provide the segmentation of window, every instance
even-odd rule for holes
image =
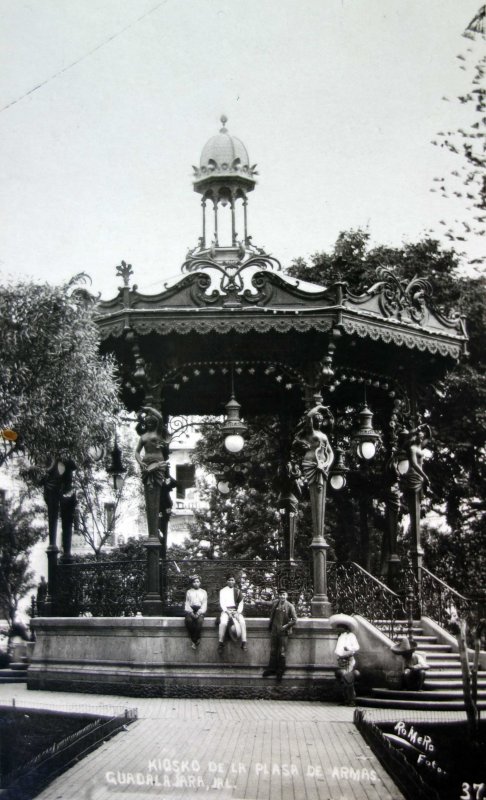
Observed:
[[[184,499],[186,495],[186,490],[195,486],[195,466],[191,464],[176,465],[176,480],[178,484],[177,489],[177,498]]]

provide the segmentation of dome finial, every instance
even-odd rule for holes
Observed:
[[[225,133],[227,132],[227,128],[225,127],[228,120],[227,116],[223,114],[222,116],[221,114],[220,120],[222,124],[223,127],[220,129],[220,133]]]

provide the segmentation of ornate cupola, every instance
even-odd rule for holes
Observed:
[[[226,126],[227,118],[223,115],[221,119],[222,126],[219,133],[209,139],[202,150],[199,167],[194,167],[194,190],[202,195],[202,235],[199,240],[199,246],[191,253],[200,257],[204,252],[217,260],[222,258],[229,260],[251,247],[251,238],[248,234],[247,196],[255,187],[256,165],[251,165],[246,147],[238,138],[230,134]]]

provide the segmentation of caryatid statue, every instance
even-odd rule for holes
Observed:
[[[143,407],[139,416],[137,431],[141,434],[136,447],[135,457],[142,470],[142,481],[144,485],[148,531],[150,538],[158,538],[159,527],[163,524],[162,531],[165,537],[168,518],[170,517],[172,506],[170,492],[177,482],[170,476],[168,459],[170,438],[160,413],[151,407]]]
[[[430,438],[430,427],[424,423],[411,431],[408,440],[408,451],[409,467],[403,478],[403,485],[408,499],[411,523],[412,543],[412,550],[415,572],[420,588],[423,557],[423,551],[421,539],[420,512],[421,502],[424,488],[429,484],[429,480],[423,469],[424,452],[423,447],[424,442]]]
[[[334,421],[333,416],[328,407],[321,405],[317,405],[306,413],[301,424],[301,429],[297,442],[306,447],[301,464],[303,477],[309,488],[313,526],[313,538],[311,544],[313,555],[313,568],[314,594],[311,604],[311,612],[313,616],[329,617],[332,611],[327,595],[327,577],[326,552],[328,546],[324,536],[325,509],[327,480],[334,456],[325,428],[332,428]]]

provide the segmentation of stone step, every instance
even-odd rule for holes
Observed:
[[[435,664],[434,667],[427,671],[427,677],[429,680],[438,678],[447,679],[462,679],[462,674],[461,669],[454,669],[449,667],[445,667],[442,669],[438,669]]]
[[[9,668],[0,670],[0,683],[25,683],[26,679],[25,671],[17,670],[13,670]]]
[[[436,636],[420,635],[415,635],[414,639],[417,643],[420,646],[428,646],[428,644],[437,644],[438,640]],[[420,647],[420,649],[423,649],[423,647]]]
[[[433,701],[428,699],[426,700],[401,700],[396,697],[385,698],[363,697],[358,697],[356,701],[356,705],[365,707],[382,708],[387,708],[401,710],[435,710],[464,711],[464,702],[459,700],[443,700]],[[486,700],[478,702],[478,706],[481,710],[486,709]]]
[[[445,685],[438,690],[434,690],[424,689],[419,692],[410,690],[399,690],[380,688],[375,688],[371,690],[370,697],[395,697],[399,699],[447,700],[464,699],[463,690],[458,688],[452,689]],[[486,687],[482,689],[478,689],[478,699],[486,702]]]
[[[424,647],[420,647],[416,649],[425,650],[427,653],[452,653],[451,646],[448,644],[437,644],[427,643]]]
[[[430,679],[426,676],[424,687],[427,689],[440,689],[444,688],[457,689],[462,689],[462,680],[455,680],[447,679],[443,680],[437,679]],[[486,678],[478,678],[477,684],[478,686],[478,690],[486,690]]]

